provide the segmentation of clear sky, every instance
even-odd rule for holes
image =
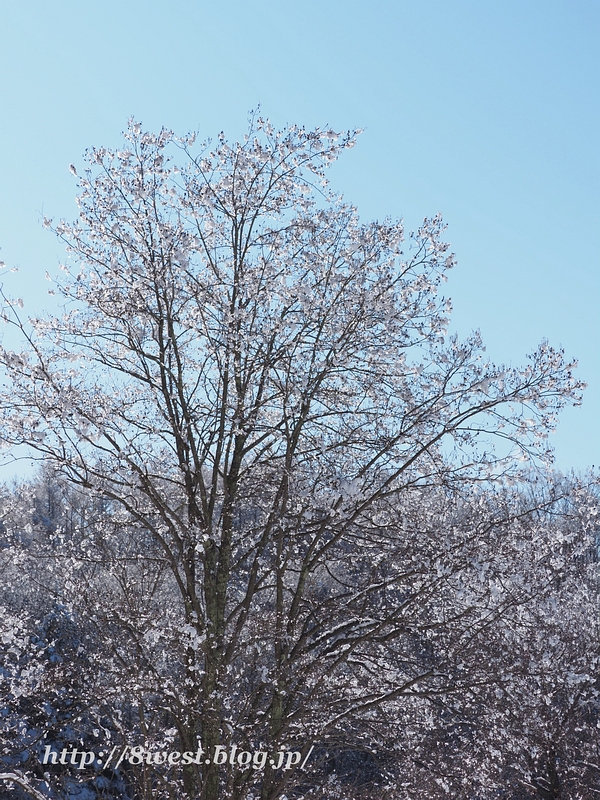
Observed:
[[[26,312],[49,306],[44,271],[55,272],[63,247],[41,225],[41,216],[75,218],[76,182],[67,169],[91,145],[116,146],[131,115],[150,129],[197,130],[203,139],[224,130],[232,140],[244,134],[248,112],[258,106],[274,123],[366,128],[358,143],[331,171],[332,184],[368,218],[404,217],[408,228],[441,210],[458,263],[445,289],[454,302],[453,329],[463,335],[479,327],[492,360],[519,365],[544,336],[580,361],[579,375],[589,383],[583,407],[566,412],[553,442],[561,471],[600,463],[600,259],[599,122],[600,2],[596,0],[362,0],[249,1],[155,0],[0,0],[0,101],[0,258],[20,272],[3,278],[7,293],[24,297]]]

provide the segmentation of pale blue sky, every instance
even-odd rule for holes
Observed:
[[[248,111],[257,106],[278,125],[294,121],[308,126],[365,127],[358,144],[331,172],[333,185],[358,207],[363,217],[403,216],[409,228],[441,210],[458,263],[445,289],[454,302],[453,329],[464,335],[479,327],[494,361],[520,364],[544,336],[580,361],[579,375],[589,382],[583,408],[566,412],[554,441],[559,469],[582,468],[600,462],[600,348],[599,153],[600,2],[596,0],[444,0],[257,2],[110,0],[69,2],[0,0],[2,55],[0,63],[0,258],[21,271],[3,280],[9,293],[22,295],[30,312],[48,304],[45,270],[54,271],[63,251],[60,244],[41,225],[41,215],[75,217],[75,180],[68,172],[69,163],[81,164],[81,153],[91,145],[117,146],[128,117],[134,116],[150,129],[166,126],[180,133],[197,129],[203,138],[224,130],[231,139],[244,134]]]

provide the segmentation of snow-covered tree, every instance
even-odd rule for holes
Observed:
[[[316,747],[309,768],[299,777],[305,797],[388,798],[452,797],[592,798],[598,769],[598,665],[600,657],[597,496],[580,482],[567,481],[546,485],[540,481],[533,492],[480,490],[451,496],[433,486],[404,493],[381,516],[359,564],[351,547],[332,560],[310,594],[312,618],[311,642],[321,657],[322,681],[311,697],[312,720],[301,721]],[[1,733],[3,769],[27,769],[31,781],[50,769],[51,797],[71,797],[70,789],[83,783],[93,796],[120,798],[126,785],[135,798],[179,796],[181,773],[161,762],[160,753],[177,747],[175,698],[184,675],[185,636],[178,630],[179,602],[150,538],[140,559],[141,536],[131,536],[108,503],[98,507],[47,474],[40,483],[23,486],[3,499],[5,545],[2,551],[3,595],[1,663],[5,703]],[[143,741],[159,762],[123,766],[114,773],[96,762],[83,771],[69,764],[40,768],[44,748],[92,751]],[[228,689],[231,705],[240,709],[269,659],[249,636]],[[348,606],[359,601],[362,629],[358,637],[349,624],[345,663],[319,634],[331,629],[335,618],[348,620]],[[393,693],[400,674],[421,677],[412,691]],[[378,699],[362,714],[357,714],[358,702]],[[354,599],[347,589],[351,577]]]
[[[525,460],[546,454],[545,438],[564,404],[580,402],[581,387],[561,353],[543,342],[523,369],[493,366],[483,358],[480,338],[444,340],[450,304],[436,292],[454,261],[444,242],[440,216],[429,219],[405,241],[402,222],[360,223],[356,210],[330,192],[323,169],[354,143],[355,135],[291,127],[278,133],[268,123],[256,118],[243,142],[231,145],[223,138],[194,152],[193,137],[177,138],[167,130],[153,136],[131,122],[123,150],[93,149],[80,182],[79,221],[48,223],[67,243],[69,257],[54,291],[63,296],[64,315],[21,320],[18,301],[5,300],[4,318],[28,338],[23,352],[3,351],[2,437],[11,444],[27,444],[67,480],[111,506],[82,544],[91,562],[111,570],[111,580],[96,584],[115,646],[135,640],[134,694],[148,696],[152,689],[182,752],[238,745],[248,750],[291,748],[307,756],[311,742],[338,736],[344,726],[364,732],[394,701],[448,691],[453,681],[428,654],[427,627],[460,640],[459,621],[470,614],[477,639],[491,591],[499,609],[506,600],[500,588],[476,588],[444,580],[457,569],[436,549],[430,561],[402,561],[405,538],[429,523],[411,521],[410,505],[487,479],[518,478]],[[194,797],[278,797],[294,776],[267,763],[261,774],[211,762],[183,769],[184,791]],[[168,596],[164,615],[151,603]],[[93,588],[94,569],[80,573]],[[141,702],[142,717],[153,712]]]

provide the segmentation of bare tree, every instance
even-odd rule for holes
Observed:
[[[198,737],[210,762],[184,769],[185,792],[209,800],[252,793],[252,775],[232,765],[221,767],[210,758],[216,747],[238,743],[248,749],[293,747],[307,754],[310,737],[324,736],[343,721],[364,720],[390,700],[442,680],[435,669],[415,659],[410,669],[388,670],[383,694],[374,674],[411,637],[402,614],[408,600],[381,569],[393,525],[388,511],[400,498],[429,485],[451,488],[490,478],[519,476],[516,455],[525,459],[545,454],[545,437],[561,407],[580,400],[581,387],[561,354],[544,342],[523,369],[497,367],[485,361],[477,334],[465,342],[443,340],[450,304],[435,292],[452,263],[439,216],[427,220],[405,245],[401,222],[361,224],[355,210],[329,192],[323,169],[354,142],[355,135],[291,127],[281,133],[257,118],[242,143],[229,145],[224,138],[193,155],[193,137],[177,139],[167,130],[153,136],[131,122],[123,151],[91,150],[81,186],[79,221],[54,225],[71,255],[56,289],[65,301],[65,315],[21,321],[17,302],[6,300],[4,318],[28,338],[24,352],[1,351],[7,379],[2,399],[2,435],[10,444],[28,444],[73,483],[114,504],[116,521],[138,546],[149,536],[179,598],[171,642],[181,659],[180,687],[168,702],[182,751],[196,751]],[[267,763],[259,786],[262,799],[278,797],[289,776]],[[392,593],[381,614],[369,617],[369,598],[389,588]]]

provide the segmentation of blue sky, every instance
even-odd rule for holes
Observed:
[[[8,293],[23,296],[28,312],[49,306],[44,271],[55,272],[63,248],[41,225],[41,216],[74,218],[76,182],[67,169],[91,145],[117,146],[128,118],[133,115],[151,130],[166,126],[180,133],[196,129],[203,139],[224,130],[230,139],[243,135],[249,110],[257,107],[277,125],[288,123],[366,128],[358,143],[331,171],[332,184],[368,218],[403,217],[409,229],[441,210],[458,263],[445,289],[454,302],[453,329],[464,335],[479,327],[492,360],[517,365],[545,337],[580,360],[579,374],[589,385],[582,408],[567,411],[553,440],[560,470],[581,469],[600,462],[600,260],[597,243],[600,225],[599,154],[600,3],[595,0],[501,0],[409,0],[357,2],[337,0],[222,2],[104,0],[97,2],[0,1],[2,56],[0,63],[0,258],[20,272],[3,278]]]

